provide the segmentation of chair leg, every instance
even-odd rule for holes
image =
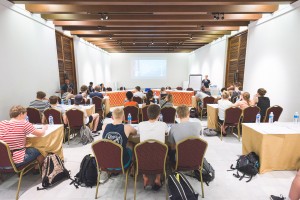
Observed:
[[[126,172],[126,178],[125,183],[124,196],[124,200],[126,200],[127,190],[128,179],[129,167]]]
[[[168,194],[167,185],[166,172],[164,172],[165,186],[166,200],[168,200]]]
[[[69,146],[70,136],[71,128],[69,128],[68,137],[68,144]]]
[[[221,128],[221,135],[220,138],[222,142],[223,132],[223,126],[225,125],[222,125]]]
[[[18,185],[16,196],[16,200],[20,199],[19,198],[19,195],[20,187],[23,175],[24,171],[24,169],[23,169],[20,174]]]
[[[204,197],[204,190],[203,183],[202,170],[199,170],[200,174],[201,182],[202,196],[203,199]]]
[[[136,171],[134,179],[134,200],[136,200],[136,186],[137,182],[136,184],[137,180],[138,172]]]
[[[240,127],[239,123],[237,127],[238,131],[238,139],[240,142]]]
[[[97,181],[96,190],[95,199],[97,199],[98,191],[100,180],[101,171],[98,171],[98,176]]]

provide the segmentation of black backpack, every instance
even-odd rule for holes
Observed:
[[[179,172],[175,172],[171,174],[170,174],[168,178],[168,187],[169,199],[172,200],[197,200],[198,198],[198,194],[194,192],[194,189],[183,174]]]
[[[199,117],[198,114],[197,109],[193,107],[190,109],[190,118],[198,118]]]
[[[231,170],[229,170],[227,171],[237,170],[237,174],[232,174],[241,181],[244,177],[248,177],[248,180],[245,182],[250,182],[253,176],[255,176],[259,171],[259,158],[257,154],[253,152],[250,153],[246,155],[241,155],[237,160],[235,169],[232,164],[231,166]],[[241,176],[239,173],[240,171],[242,174]]]
[[[209,183],[214,180],[215,176],[215,171],[212,166],[208,163],[206,159],[204,158],[203,162],[202,175],[203,182],[205,182],[208,187],[209,185]],[[194,178],[195,178],[199,181],[201,181],[200,177],[200,173],[199,170],[194,170]]]
[[[76,174],[74,178],[74,179],[76,179],[69,184],[74,184],[77,189],[79,184],[81,186],[91,187],[96,185],[97,183],[97,178],[98,174],[97,170],[97,166],[96,162],[95,157],[90,154],[89,154],[85,156],[81,162],[80,169],[80,171]]]
[[[46,189],[66,179],[70,179],[70,171],[67,170],[64,166],[63,162],[60,158],[60,157],[55,154],[49,154],[45,159],[42,168],[42,188],[38,187],[37,186],[37,190],[41,190]]]

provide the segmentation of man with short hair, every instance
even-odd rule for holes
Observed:
[[[30,101],[29,107],[32,107],[37,109],[41,112],[45,112],[43,111],[51,106],[50,105],[47,98],[46,97],[46,93],[42,91],[38,91],[36,95],[36,100],[35,100],[31,102]]]
[[[137,97],[141,97],[139,98],[144,99],[146,95],[142,92],[141,93],[141,89],[140,86],[136,86],[135,89],[134,94],[133,92],[133,96]]]
[[[61,112],[63,120],[64,125],[65,124],[68,124],[68,122],[65,112],[66,112],[64,108],[63,108],[59,105],[58,104],[58,97],[56,96],[51,96],[49,97],[50,107],[57,110]]]
[[[208,80],[208,75],[205,75],[205,79],[202,80],[203,87],[204,86],[206,87],[204,88],[209,88],[209,86],[211,83],[209,79]]]
[[[124,107],[129,106],[134,106],[138,107],[138,103],[134,101],[133,100],[133,93],[131,91],[127,91],[126,94],[127,101],[124,103]]]
[[[90,98],[94,98],[92,97],[96,96],[100,98],[103,99],[103,94],[99,91],[101,91],[101,87],[98,85],[96,85],[95,88],[95,92],[90,93],[89,97],[90,95]]]
[[[90,82],[88,88],[88,94],[89,94],[95,91],[93,87],[93,82]]]
[[[138,132],[140,135],[140,142],[142,142],[149,139],[154,139],[159,141],[163,143],[165,143],[165,134],[168,130],[168,125],[164,122],[158,121],[159,116],[160,114],[160,110],[161,110],[159,106],[155,104],[151,104],[147,109],[148,121],[146,121],[139,123],[138,128]],[[162,185],[161,186],[160,174],[157,174],[152,187],[153,190],[159,190]],[[144,184],[144,189],[149,188],[149,179],[146,174],[143,174]]]
[[[70,86],[67,90],[67,92],[65,92],[62,96],[62,98],[65,102],[66,104],[68,100],[75,97],[74,93],[73,95],[73,90]]]
[[[70,83],[70,81],[67,77],[65,80],[65,85],[64,83],[61,87],[62,94],[63,93],[67,92],[67,90],[70,86],[73,90],[74,88],[74,87],[72,83]]]

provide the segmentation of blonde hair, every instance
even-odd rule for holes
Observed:
[[[121,108],[115,108],[112,113],[114,119],[122,119],[124,115],[124,110]]]
[[[181,105],[177,107],[176,111],[179,118],[184,118],[188,116],[189,116],[189,108],[185,105]]]
[[[250,105],[250,93],[246,92],[245,91],[242,95],[244,101],[245,100],[247,103],[249,107]]]
[[[9,113],[10,117],[11,118],[15,118],[19,116],[21,114],[23,114],[27,112],[26,108],[20,105],[15,105],[17,106],[14,106],[11,108]]]
[[[173,103],[173,95],[169,93],[168,93],[166,97],[167,97],[168,101],[168,102]]]
[[[228,99],[230,95],[228,91],[223,91],[222,96],[223,99]]]

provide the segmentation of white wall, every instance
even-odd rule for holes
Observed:
[[[0,81],[2,88],[0,100],[0,120],[9,119],[9,110],[12,105],[20,104],[24,106],[28,106],[30,101],[35,100],[36,92],[39,90],[46,92],[47,96],[55,94],[55,91],[59,89],[59,77],[56,48],[55,33],[53,26],[45,24],[42,19],[38,20],[33,19],[30,13],[21,10],[11,3],[4,0],[0,0],[0,72],[1,76]]]
[[[218,86],[218,88],[222,88],[224,84],[225,80],[226,61],[227,41],[226,37],[217,40],[216,41],[196,50],[189,54],[189,67],[188,74],[202,74],[204,79],[204,75],[208,75],[210,80],[211,80],[211,83]]]
[[[111,82],[110,61],[110,55],[106,52],[99,48],[75,36],[73,40],[74,42],[74,46],[75,62],[78,88],[84,84],[88,85],[90,81],[94,82],[94,86],[97,84],[103,83],[107,86],[107,83]]]
[[[294,112],[296,111],[300,112],[300,105],[299,101],[300,97],[300,81],[299,77],[300,73],[300,1],[293,4],[294,10],[291,6],[281,11],[276,13],[268,20],[260,20],[256,23],[251,24],[249,27],[246,60],[244,82],[244,90],[249,91],[252,95],[255,94],[258,88],[262,87],[266,89],[271,101],[271,105],[275,105],[277,104],[283,107],[283,113],[279,121],[291,121]]]
[[[188,54],[184,53],[123,53],[111,53],[111,73],[112,81],[117,83],[118,87],[123,86],[123,85],[127,88],[133,88],[138,85],[143,88],[147,87],[154,88],[159,88],[165,86],[170,86],[175,89],[178,86],[182,86],[183,82],[184,81],[188,80]],[[131,69],[134,58],[144,58],[163,58],[167,60],[167,77],[164,79],[142,79],[144,80],[136,79],[131,79]]]

